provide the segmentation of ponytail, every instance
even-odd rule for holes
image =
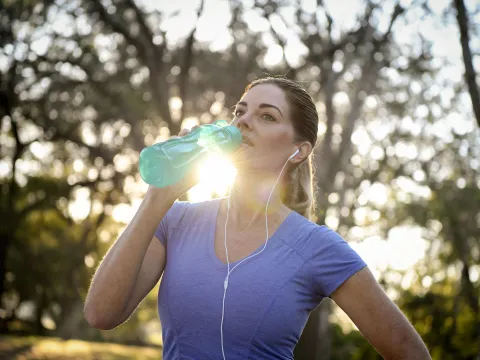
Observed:
[[[297,167],[292,170],[288,175],[284,193],[282,197],[282,202],[288,207],[311,221],[314,212],[315,204],[314,175],[312,160],[312,155],[311,155]]]

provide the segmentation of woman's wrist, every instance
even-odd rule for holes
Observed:
[[[163,203],[169,207],[173,205],[173,204],[177,198],[173,192],[168,188],[157,188],[153,186],[150,186],[147,191],[144,200],[150,203],[157,205],[157,206]]]

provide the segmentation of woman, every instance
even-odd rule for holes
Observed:
[[[164,343],[164,359],[292,359],[294,348],[311,311],[326,297],[330,297],[343,309],[378,352],[386,359],[430,359],[427,349],[409,322],[381,288],[360,256],[334,231],[309,221],[313,201],[311,156],[317,137],[318,117],[314,103],[308,94],[294,82],[281,78],[263,78],[250,83],[235,109],[233,122],[242,132],[245,144],[231,157],[237,169],[237,176],[229,197],[197,203],[175,201],[196,183],[193,175],[173,186],[162,189],[150,187],[137,213],[103,260],[94,277],[85,303],[85,317],[92,326],[101,329],[111,329],[124,322],[163,275],[158,300]],[[182,129],[181,136],[189,132]]]

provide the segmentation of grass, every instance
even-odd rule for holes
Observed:
[[[1,336],[0,339],[0,359],[31,360],[63,359],[106,360],[144,360],[162,359],[161,349],[157,348],[149,347],[130,346],[108,343],[89,342],[77,340],[64,340],[57,338]]]

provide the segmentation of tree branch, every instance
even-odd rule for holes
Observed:
[[[389,36],[394,23],[405,10],[398,4],[397,4],[391,16],[388,29],[378,42],[374,40],[372,31],[373,48],[369,55],[367,62],[364,68],[355,93],[351,111],[348,115],[345,128],[343,130],[342,142],[338,153],[332,167],[329,172],[329,179],[330,181],[334,179],[339,169],[345,164],[346,158],[349,154],[351,149],[351,138],[355,125],[356,120],[360,117],[366,94],[368,94],[370,89],[374,87],[377,70],[374,57],[375,53],[381,49],[388,41]]]
[[[113,31],[118,33],[124,36],[127,41],[132,45],[136,47],[139,52],[144,56],[145,52],[143,46],[138,39],[132,36],[128,28],[123,24],[114,19],[114,17],[107,12],[105,8],[102,4],[100,0],[94,0],[93,2],[94,6],[102,21],[107,25],[111,27]]]
[[[185,52],[181,69],[179,80],[179,94],[183,104],[181,109],[180,122],[185,115],[185,106],[187,97],[188,81],[189,75],[189,71],[193,63],[193,48],[195,37],[196,29],[196,25],[187,39],[184,51]],[[204,7],[204,0],[202,0],[199,7],[197,11],[197,23],[203,11]]]
[[[13,202],[18,187],[15,180],[16,168],[16,162],[20,157],[25,145],[21,142],[18,131],[18,127],[13,115],[13,109],[15,105],[15,98],[16,94],[14,89],[17,65],[18,65],[17,61],[15,60],[7,73],[9,74],[5,88],[5,114],[10,118],[12,134],[15,140],[15,148],[12,160],[12,165],[11,178],[9,184],[7,195],[7,209],[14,209]]]
[[[138,23],[145,39],[146,40],[147,40],[149,44],[153,44],[153,34],[151,30],[148,26],[145,21],[145,16],[137,5],[134,0],[126,0],[128,6],[134,10],[137,20]]]

